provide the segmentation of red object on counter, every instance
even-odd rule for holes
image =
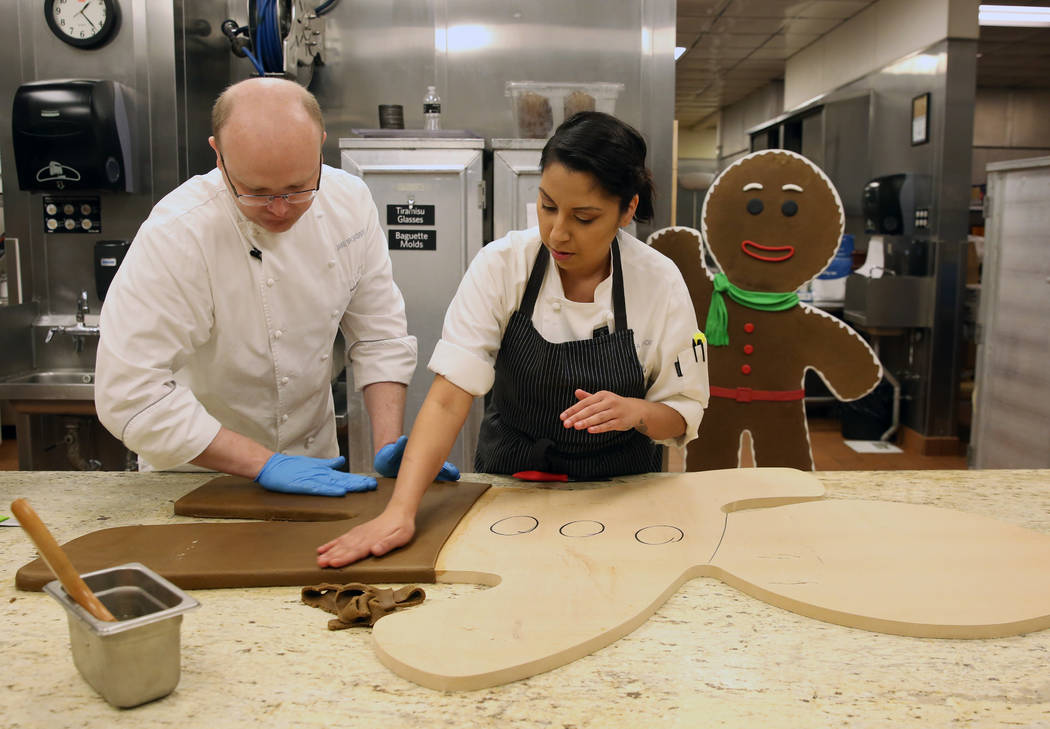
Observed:
[[[567,474],[560,474],[537,471],[521,471],[511,475],[515,478],[526,481],[545,482],[566,482],[569,480]]]

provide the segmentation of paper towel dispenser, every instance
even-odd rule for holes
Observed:
[[[112,282],[130,247],[130,243],[125,240],[104,240],[95,242],[94,251],[94,268],[97,298],[100,302],[104,301],[105,297]]]
[[[862,202],[865,221],[865,232],[889,235],[910,235],[928,230],[930,218],[930,176],[910,173],[902,173],[875,178],[865,185],[862,196]]]
[[[12,133],[19,187],[24,191],[45,192],[79,190],[103,190],[133,192],[135,188],[131,151],[132,147],[130,113],[131,94],[127,88],[116,82],[105,80],[47,80],[23,84],[15,92],[12,113]]]

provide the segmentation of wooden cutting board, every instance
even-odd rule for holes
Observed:
[[[489,485],[465,482],[432,484],[423,498],[417,518],[417,535],[407,547],[379,558],[370,558],[341,569],[321,568],[316,565],[316,547],[380,513],[388,502],[395,480],[381,478],[376,491],[339,497],[293,495],[266,491],[250,480],[226,476],[211,481],[176,501],[176,513],[194,516],[303,521],[261,521],[230,523],[191,523],[119,527],[90,533],[62,545],[80,574],[133,561],[141,562],[184,589],[317,584],[321,582],[434,582],[434,562],[446,538]],[[39,558],[17,570],[16,587],[25,590],[38,590],[55,577]]]
[[[493,487],[481,497],[447,542],[436,565],[438,581],[492,584],[492,589],[457,600],[433,602],[381,619],[373,629],[378,658],[398,674],[427,687],[444,690],[470,690],[506,683],[563,665],[613,642],[642,624],[683,582],[694,577],[717,577],[769,603],[818,619],[869,630],[916,636],[975,638],[1009,635],[1050,628],[1050,536],[978,516],[936,508],[884,502],[818,500],[824,490],[813,474],[787,469],[732,469],[652,479],[644,483],[586,490],[525,490]]]

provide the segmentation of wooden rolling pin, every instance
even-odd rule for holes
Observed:
[[[64,551],[36,513],[23,497],[12,502],[11,509],[23,528],[37,548],[42,558],[59,580],[68,594],[80,605],[98,620],[115,622],[116,619],[91,590],[80,576]]]

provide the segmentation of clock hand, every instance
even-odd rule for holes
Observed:
[[[90,24],[93,30],[97,29],[95,25],[85,13],[87,7],[86,3],[82,8],[77,14],[79,15],[83,15],[84,19]]]

